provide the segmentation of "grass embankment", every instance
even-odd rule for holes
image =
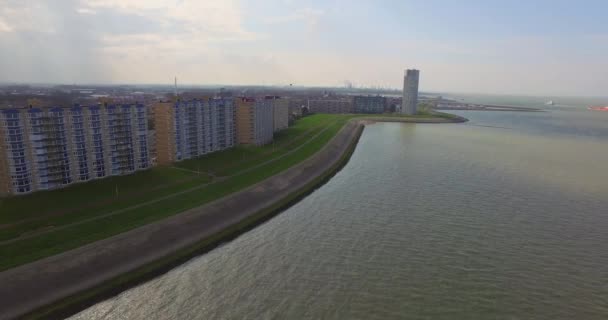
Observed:
[[[180,163],[180,167],[200,171],[224,174],[230,171],[236,174],[209,184],[194,179],[183,183],[176,183],[163,188],[159,188],[115,201],[110,204],[88,209],[84,212],[77,210],[69,214],[45,216],[34,222],[27,222],[0,230],[0,237],[13,238],[29,231],[23,226],[39,228],[44,225],[51,226],[51,230],[43,229],[39,235],[0,245],[0,270],[6,269],[52,255],[129,230],[203,204],[247,187],[288,168],[312,155],[328,142],[353,115],[315,115],[304,119],[278,136],[275,143],[262,147],[241,147]],[[118,209],[122,210],[117,214],[105,216]],[[6,199],[10,201],[20,200],[20,197]],[[72,196],[65,194],[62,199],[70,199]],[[321,133],[312,139],[307,139],[317,133]],[[36,208],[33,206],[21,205],[25,208]],[[256,170],[246,170],[257,165]],[[193,173],[177,170],[191,175]],[[149,200],[155,202],[146,204]],[[130,208],[133,204],[139,206]],[[146,187],[144,182],[141,187]]]
[[[192,178],[192,174],[182,170],[158,167],[149,170],[141,171],[129,175],[110,177],[105,179],[95,180],[85,183],[78,183],[62,189],[36,192],[31,194],[3,199],[0,205],[0,224],[9,224],[18,222],[28,219],[33,219],[52,214],[61,214],[82,206],[88,206],[97,202],[108,201],[126,195],[144,191],[152,186],[169,184]],[[205,183],[211,180],[205,175],[198,180]]]

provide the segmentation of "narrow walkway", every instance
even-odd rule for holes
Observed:
[[[168,168],[170,168],[178,170],[187,172],[194,173],[198,175],[202,174],[207,175],[211,177],[215,177],[215,174],[212,174],[209,170],[208,172],[204,171],[200,171],[192,170],[185,168],[173,166],[172,166]]]

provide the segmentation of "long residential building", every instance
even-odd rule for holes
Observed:
[[[289,115],[293,117],[298,118],[302,116],[302,112],[303,108],[307,107],[307,100],[303,98],[290,98],[289,101]]]
[[[159,165],[166,165],[175,162],[230,148],[235,145],[235,107],[232,98],[201,98],[203,99],[181,100],[173,102],[158,102],[153,105],[156,141],[156,160]]]
[[[353,103],[352,99],[348,98],[334,98],[330,99],[314,99],[308,100],[308,104],[309,112],[314,113],[327,113],[332,114],[353,113]]]
[[[263,145],[272,142],[274,129],[272,101],[269,99],[259,99],[243,97],[236,99],[236,126],[237,144]]]
[[[49,190],[64,187],[70,184],[110,176],[127,174],[150,167],[147,131],[147,109],[141,104],[127,104],[123,105],[104,104],[93,106],[49,107],[9,108],[0,110],[0,195],[22,194],[40,190]]]
[[[384,113],[387,107],[387,101],[386,97],[381,96],[355,96],[353,99],[354,112],[356,113],[371,114],[375,114]]]

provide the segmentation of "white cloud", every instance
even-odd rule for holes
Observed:
[[[309,8],[304,8],[302,9],[297,9],[294,13],[286,15],[271,17],[265,19],[264,22],[267,24],[278,24],[300,22],[304,23],[309,26],[313,26],[317,25],[318,21],[325,15],[325,11],[317,9]]]
[[[229,0],[208,0],[204,1],[190,0],[173,1],[151,0],[83,0],[82,5],[92,10],[99,9],[115,10],[125,14],[143,16],[154,21],[165,28],[175,28],[171,31],[183,32],[207,38],[231,40],[252,39],[255,35],[242,27],[240,10],[236,2]]]
[[[224,0],[209,0],[205,1],[187,0],[180,1],[134,0],[128,1],[106,0],[83,0],[82,5],[90,10],[107,10],[123,14],[144,17],[156,25],[157,30],[142,30],[128,34],[104,33],[99,36],[103,45],[100,49],[108,60],[114,61],[119,57],[123,63],[119,69],[125,69],[126,65],[141,65],[142,60],[151,62],[148,73],[152,73],[154,69],[162,69],[158,60],[167,59],[174,61],[189,61],[196,56],[200,59],[206,57],[217,43],[245,41],[256,39],[257,35],[243,28],[241,14],[238,6],[234,1]]]
[[[168,7],[167,3],[174,4],[180,1],[154,0],[88,0],[82,0],[83,4],[93,7],[106,8],[111,8],[118,9],[130,12],[141,12],[141,10],[160,9]]]
[[[96,11],[89,8],[80,8],[76,9],[76,13],[77,11],[80,14],[96,15]]]
[[[13,30],[11,26],[9,25],[0,17],[0,32],[11,32]]]
[[[57,21],[54,17],[47,14],[48,8],[47,4],[42,3],[14,2],[10,1],[0,6],[0,31],[28,31],[48,33],[53,33],[56,31],[54,26]]]

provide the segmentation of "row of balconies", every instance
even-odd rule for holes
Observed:
[[[40,164],[51,164],[55,165],[60,164],[67,164],[69,160],[68,156],[65,154],[59,154],[61,155],[56,154],[52,154],[50,155],[46,155],[46,157],[37,159],[36,161]]]
[[[119,139],[113,141],[109,141],[108,144],[110,146],[112,146],[131,145],[132,143],[132,141],[127,139],[123,139],[117,140]]]
[[[132,148],[133,147],[127,144],[122,144],[120,145],[114,145],[110,147],[111,151],[120,151],[131,150]]]
[[[30,131],[35,132],[64,132],[65,130],[64,126],[51,125],[47,124],[42,124],[38,125],[31,125],[30,127]]]
[[[55,167],[50,167],[42,168],[38,171],[40,177],[49,176],[56,176],[60,175],[67,174],[70,172],[69,166],[65,165],[67,166]]]
[[[132,159],[128,159],[124,160],[112,161],[112,168],[119,168],[123,169],[127,167],[134,167],[134,160]]]

